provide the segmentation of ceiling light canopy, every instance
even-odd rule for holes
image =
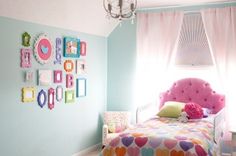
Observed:
[[[137,5],[137,0],[103,0],[103,5],[105,10],[106,10],[108,17],[110,17],[121,20],[126,19],[133,19],[135,16],[135,12]]]

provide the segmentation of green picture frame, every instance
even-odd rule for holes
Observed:
[[[66,91],[65,92],[65,103],[74,103],[75,101],[75,91],[73,90],[68,90]]]

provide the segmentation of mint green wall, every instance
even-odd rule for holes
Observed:
[[[108,78],[107,87],[107,110],[133,110],[133,95],[134,79],[136,59],[136,24],[131,24],[131,21],[124,21],[121,26],[117,26],[117,28],[112,32],[108,38],[108,71],[107,80]]]
[[[0,156],[69,156],[85,148],[101,142],[101,133],[102,119],[100,115],[106,108],[107,57],[107,38],[51,27],[0,17],[0,69],[1,73],[0,80]],[[40,87],[36,85],[36,69],[63,69],[62,66],[50,64],[43,66],[36,62],[33,56],[33,66],[31,69],[34,73],[34,82],[29,84],[24,82],[23,74],[26,69],[20,68],[20,60],[21,34],[26,31],[31,34],[33,40],[39,34],[44,32],[49,35],[54,44],[56,37],[70,36],[75,37],[77,36],[87,42],[87,55],[85,58],[87,62],[87,96],[78,100],[73,104],[56,103],[55,108],[51,112],[46,106],[42,109],[38,106],[36,101],[31,103],[21,103],[21,88],[26,86],[37,86],[37,93],[41,88],[47,89],[50,87]],[[63,80],[65,83],[65,71],[64,73]],[[63,82],[63,87],[65,90],[65,85]],[[57,86],[53,85],[54,89]]]

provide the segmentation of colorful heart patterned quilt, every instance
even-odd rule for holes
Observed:
[[[141,124],[138,124],[135,126],[126,130],[113,140],[102,150],[101,155],[104,156],[212,156],[214,152],[213,129],[213,125],[210,121],[202,120],[197,120],[186,123],[179,122],[175,119],[167,118],[153,118]]]

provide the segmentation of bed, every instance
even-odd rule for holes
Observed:
[[[208,116],[208,117],[200,119],[191,119],[186,122],[180,122],[178,118],[159,117],[155,115],[151,118],[143,122],[137,124],[127,129],[114,139],[102,150],[101,155],[104,156],[216,156],[220,155],[220,150],[219,143],[221,139],[223,131],[224,113],[225,100],[224,95],[216,93],[211,87],[209,83],[201,79],[195,78],[186,78],[174,82],[170,89],[160,94],[160,108],[163,108],[168,101],[175,101],[187,103],[192,102],[199,104],[202,108],[206,108],[212,112]],[[144,110],[150,108],[148,106],[138,108],[137,115],[138,119]]]

